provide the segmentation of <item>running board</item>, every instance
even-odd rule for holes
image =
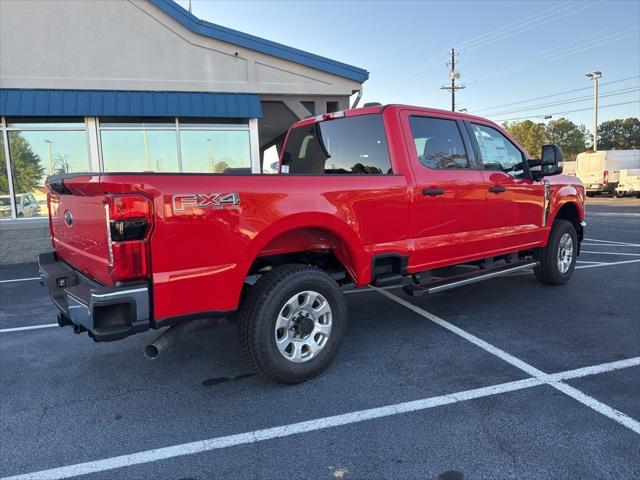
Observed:
[[[479,270],[423,284],[414,284],[403,286],[405,293],[411,296],[421,296],[440,292],[454,288],[482,281],[536,266],[538,262],[533,260],[508,264],[489,270]]]

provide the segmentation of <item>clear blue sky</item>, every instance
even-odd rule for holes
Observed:
[[[640,84],[640,1],[580,1],[576,2],[482,1],[232,1],[192,0],[192,11],[199,18],[367,69],[371,77],[364,85],[364,101],[414,104],[449,109],[450,105],[449,93],[438,88],[448,81],[445,53],[451,46],[459,46],[460,54],[457,58],[462,82],[467,88],[458,92],[457,108],[498,120],[549,114],[592,107],[591,89],[500,108],[485,109],[560,92],[593,86],[584,73],[595,70],[602,70],[600,105],[638,101]],[[640,116],[640,103],[600,109],[600,120]],[[591,128],[592,110],[553,116],[563,116]],[[521,111],[527,107],[573,100],[589,96],[582,101]],[[609,85],[605,83],[629,77],[636,77]],[[189,0],[178,0],[186,9]]]

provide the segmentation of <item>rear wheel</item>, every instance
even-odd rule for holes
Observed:
[[[575,267],[578,245],[577,233],[573,224],[569,221],[560,219],[555,221],[551,230],[547,246],[540,251],[539,258],[539,265],[534,270],[536,277],[541,283],[551,285],[558,285],[565,284],[571,277]]]
[[[625,192],[617,191],[615,191],[614,194],[615,197],[619,198],[623,198],[625,196]]]
[[[263,275],[247,294],[239,313],[239,330],[241,346],[249,361],[268,377],[278,382],[290,384],[302,382],[314,377],[327,368],[333,359],[344,335],[346,324],[346,305],[340,287],[328,274],[318,268],[302,265],[283,265]]]

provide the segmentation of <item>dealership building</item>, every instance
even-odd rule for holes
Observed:
[[[366,70],[198,19],[172,0],[1,0],[0,13],[0,264],[35,261],[38,252],[50,249],[44,181],[49,174],[84,172],[177,172],[214,174],[243,173],[272,173],[288,127],[298,119],[344,109],[359,98],[368,75]]]

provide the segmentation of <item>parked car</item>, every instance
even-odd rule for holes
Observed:
[[[11,218],[12,216],[11,205],[11,200],[9,195],[4,195],[0,196],[0,218]]]
[[[619,182],[615,190],[616,196],[621,197],[634,195],[640,199],[640,169],[621,169],[619,176]]]
[[[39,216],[40,212],[40,206],[34,195],[30,193],[23,193],[15,196],[16,212],[18,218]],[[11,197],[8,195],[0,196],[0,218],[12,218],[11,205]]]
[[[429,294],[529,268],[543,284],[562,285],[571,277],[584,233],[584,187],[576,177],[561,175],[562,152],[556,145],[545,145],[538,160],[529,159],[520,145],[495,123],[475,116],[417,107],[393,105],[369,107],[322,115],[296,123],[288,132],[277,175],[174,174],[132,173],[70,174],[48,178],[53,252],[40,254],[40,271],[59,313],[58,324],[73,326],[77,333],[87,331],[96,342],[120,339],[141,331],[173,326],[145,349],[148,356],[156,356],[174,335],[196,318],[237,315],[240,343],[250,363],[277,382],[297,383],[317,375],[330,364],[345,333],[347,314],[342,287],[353,284],[356,288],[402,286],[410,296]],[[467,274],[433,278],[431,272],[455,265],[466,265]]]
[[[588,153],[581,153],[577,156],[576,173],[583,183],[589,196],[594,196],[601,193],[614,193],[619,181],[620,170],[625,169],[635,169],[640,168],[640,150],[611,150],[609,151],[600,151]]]

